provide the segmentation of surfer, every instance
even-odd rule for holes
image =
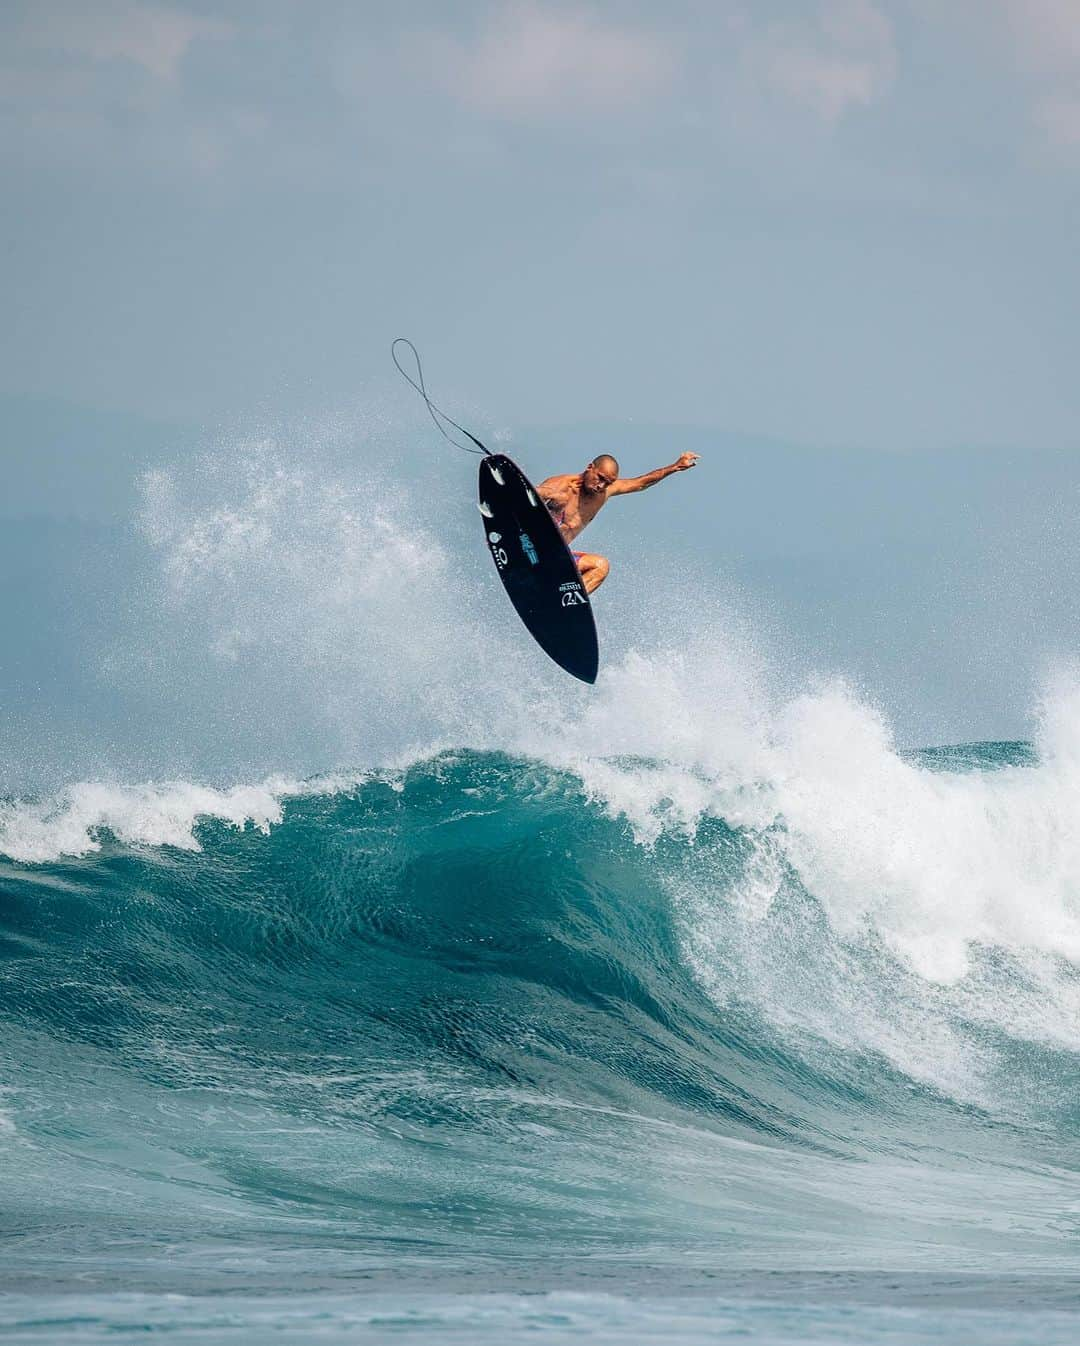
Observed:
[[[542,499],[554,518],[567,543],[571,543],[595,517],[607,500],[614,496],[643,491],[672,474],[694,467],[699,459],[697,453],[685,452],[674,463],[633,478],[620,478],[618,461],[609,454],[598,455],[580,474],[552,476],[543,481],[538,489]],[[592,594],[609,574],[610,564],[606,557],[591,553],[573,551],[587,593]]]

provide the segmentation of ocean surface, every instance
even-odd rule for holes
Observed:
[[[94,677],[142,689],[142,718],[64,746],[75,765],[65,774],[45,723],[27,744],[25,784],[10,751],[0,809],[0,1334],[12,1342],[81,1342],[155,1333],[176,1343],[334,1340],[472,1342],[1073,1343],[1080,1334],[1080,686],[1063,673],[1040,696],[1031,741],[905,749],[883,710],[843,680],[772,672],[725,605],[697,602],[646,642],[638,615],[612,598],[598,687],[581,689],[541,665],[481,568],[454,561],[453,543],[398,520],[385,490],[378,511],[357,511],[352,497],[273,470],[259,458],[203,501],[159,475],[147,481],[141,531],[155,565],[141,580],[130,642],[104,651]],[[408,630],[399,622],[401,584],[412,590]]]

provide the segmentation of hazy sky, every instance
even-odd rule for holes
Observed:
[[[470,397],[497,424],[643,421],[708,426],[822,445],[930,449],[989,444],[1079,448],[1080,5],[1072,0],[675,0],[671,3],[341,3],[331,0],[145,4],[138,0],[7,0],[0,15],[0,265],[5,307],[0,393],[65,399],[102,409],[193,420],[325,408],[386,376],[389,338],[406,331],[422,346],[453,406]]]
[[[639,594],[651,601],[645,636],[670,600],[667,575],[696,567],[702,611],[725,613],[744,601],[799,676],[840,670],[888,708],[905,743],[1026,734],[1046,665],[1075,657],[1080,619],[1080,0],[673,0],[670,4],[522,2],[7,0],[0,8],[0,288],[4,301],[0,388],[0,777],[22,780],[31,743],[41,777],[102,769],[102,737],[134,762],[167,722],[195,737],[138,770],[219,770],[204,748],[223,742],[266,770],[292,760],[265,721],[305,744],[304,768],[355,760],[350,745],[325,744],[288,696],[271,718],[246,705],[249,686],[272,689],[297,661],[286,641],[238,670],[214,665],[216,645],[152,607],[162,563],[139,530],[140,480],[155,467],[197,493],[207,473],[220,494],[208,518],[246,519],[282,471],[302,473],[311,500],[335,492],[367,518],[387,491],[410,481],[462,576],[478,563],[472,462],[446,449],[389,363],[390,339],[405,332],[421,346],[438,400],[485,436],[500,432],[536,475],[576,468],[601,447],[634,472],[700,448],[701,469],[605,515],[590,538],[614,560],[602,620],[609,653]],[[319,531],[300,494],[283,515],[272,564],[237,586],[237,608],[295,563],[292,529]],[[270,443],[269,485],[244,495],[243,464],[253,442]],[[306,579],[317,593],[342,562],[315,549]],[[347,604],[339,639],[378,643]],[[307,589],[279,614],[286,631],[310,608]],[[145,646],[162,666],[157,682],[132,653]]]

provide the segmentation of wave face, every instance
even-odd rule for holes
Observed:
[[[212,1248],[230,1247],[233,1267],[297,1244],[324,1267],[345,1249],[372,1257],[606,1255],[719,1260],[727,1267],[1065,1271],[1076,1255],[1070,1192],[1076,1116],[1075,840],[1046,815],[1064,768],[1039,764],[1018,744],[883,758],[846,816],[802,782],[758,782],[710,796],[693,820],[671,824],[673,777],[655,762],[609,761],[608,798],[565,769],[489,751],[444,753],[399,772],[238,792],[108,791],[5,806],[3,844],[24,857],[3,867],[4,1164],[2,1190],[26,1260],[74,1265],[119,1242],[205,1268]],[[642,843],[626,816],[631,785],[669,820]],[[873,788],[888,774],[888,827]],[[76,853],[42,862],[46,844]],[[1048,821],[1040,836],[1029,830],[1036,808]],[[1030,887],[1011,890],[1021,863]]]

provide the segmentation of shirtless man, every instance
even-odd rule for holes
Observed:
[[[643,491],[670,475],[694,467],[698,459],[698,454],[686,452],[674,463],[633,478],[619,478],[619,465],[614,457],[604,454],[594,459],[581,474],[552,476],[541,483],[538,489],[542,499],[554,517],[566,541],[571,543],[593,519],[608,499],[614,496]],[[609,574],[610,564],[604,556],[575,551],[575,556],[587,593],[592,594]]]

